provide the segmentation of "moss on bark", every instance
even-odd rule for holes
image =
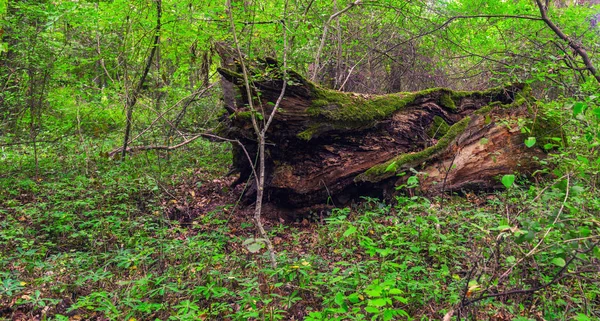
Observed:
[[[404,170],[418,165],[423,162],[444,151],[448,148],[451,142],[467,128],[471,118],[467,116],[450,127],[447,132],[436,144],[418,152],[402,154],[393,158],[387,162],[372,167],[355,178],[355,182],[368,182],[375,183],[391,177]]]

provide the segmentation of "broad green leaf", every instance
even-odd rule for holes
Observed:
[[[578,102],[573,105],[573,116],[576,116],[581,113],[584,112],[587,107],[588,106],[584,103],[582,102]]]
[[[536,142],[536,138],[534,137],[529,137],[524,141],[526,142],[524,142],[527,147],[530,148],[534,146]]]
[[[357,228],[354,226],[350,226],[343,234],[344,237],[347,237],[353,234],[357,231]]]
[[[591,234],[591,230],[586,226],[581,226],[579,229],[579,233],[581,237],[587,237]]]
[[[365,291],[365,292],[368,296],[373,298],[374,297],[380,297],[382,293],[381,287],[380,289],[379,285],[378,287],[368,290]]]
[[[395,295],[402,294],[403,292],[402,290],[395,288],[393,288],[389,290],[389,294],[391,295]]]
[[[344,303],[344,295],[340,292],[338,292],[335,297],[334,300],[334,302],[340,306],[342,306]]]
[[[387,305],[390,300],[389,298],[378,298],[376,299],[370,299],[368,302],[368,306],[381,307],[383,307]]]
[[[257,243],[253,243],[249,245],[247,245],[247,247],[248,251],[252,253],[256,253],[262,249],[262,244]]]
[[[264,247],[265,243],[264,239],[258,238],[249,238],[244,241],[243,244],[249,252],[253,253],[257,253],[259,251]]]
[[[395,311],[392,309],[385,309],[382,314],[383,318],[384,321],[393,320],[395,316]]]
[[[584,137],[585,137],[585,138],[588,143],[592,143],[593,142],[595,138],[593,133],[587,132],[589,133],[586,133]]]
[[[349,294],[348,299],[349,301],[354,304],[360,302],[360,298],[358,294],[356,293],[354,293],[350,295]]]
[[[380,313],[379,312],[379,309],[376,308],[371,306],[367,306],[369,307],[365,307],[365,311],[369,313],[376,314]]]
[[[513,184],[515,180],[515,175],[511,174],[506,174],[508,175],[504,175],[501,180],[502,183],[507,189],[510,188]]]
[[[419,181],[417,176],[413,176],[409,177],[407,181],[407,185],[411,186],[418,185]]]
[[[560,267],[564,267],[566,265],[566,261],[562,258],[559,257],[555,258],[551,261],[552,263],[553,264]]]

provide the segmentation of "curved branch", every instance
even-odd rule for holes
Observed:
[[[311,81],[315,81],[318,70],[319,72],[320,59],[327,35],[329,28],[330,23],[335,19],[352,8],[360,4],[361,4],[362,0],[356,0],[343,9],[331,15],[324,26],[323,33],[320,44],[315,57],[315,66],[311,77]]]
[[[546,6],[544,6],[540,0],[535,0],[540,12],[541,18],[552,31],[561,39],[568,43],[569,47],[572,49],[581,57],[586,68],[595,79],[600,83],[600,75],[589,57],[585,48],[578,42],[572,39],[568,36],[555,24],[551,21],[548,15]]]

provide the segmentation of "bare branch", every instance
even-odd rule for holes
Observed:
[[[320,69],[320,57],[322,53],[329,28],[330,23],[335,19],[352,8],[360,4],[361,4],[362,0],[356,0],[343,9],[331,15],[325,24],[322,35],[320,44],[316,54],[315,59],[313,74],[311,77],[312,82],[316,80],[316,76]]]
[[[573,261],[577,260],[577,254],[574,254],[565,264],[555,275],[552,280],[546,283],[539,286],[528,289],[518,289],[497,293],[487,295],[483,295],[474,299],[467,301],[463,304],[461,304],[461,307],[465,307],[470,305],[474,303],[485,299],[499,297],[508,296],[512,295],[519,294],[533,293],[548,287],[556,283],[562,279],[568,276],[564,274],[567,270]],[[593,244],[587,249],[578,254],[585,254],[593,251],[596,246],[600,243],[600,241]]]
[[[540,12],[541,18],[546,24],[559,38],[568,43],[569,47],[572,49],[581,57],[586,68],[595,79],[600,83],[600,75],[589,57],[585,48],[581,44],[581,43],[572,39],[568,36],[555,24],[551,21],[547,13],[548,7],[539,0],[535,0]]]

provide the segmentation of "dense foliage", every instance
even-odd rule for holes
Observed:
[[[600,100],[594,66],[598,64],[599,8],[584,1],[550,1],[549,5],[532,0],[380,1],[314,0],[231,1],[231,5],[210,0],[14,1],[0,2],[0,319],[75,320],[213,320],[375,320],[460,318],[507,320],[600,320],[600,181]],[[270,56],[282,60],[285,51],[289,67],[328,88],[372,94],[446,87],[462,90],[479,90],[510,82],[530,83],[538,105],[563,128],[564,138],[534,133],[522,144],[551,151],[541,170],[530,178],[512,172],[498,178],[508,189],[491,194],[426,199],[418,195],[418,172],[399,190],[407,192],[385,201],[366,197],[351,207],[316,213],[313,217],[284,223],[269,217],[265,224],[277,252],[278,268],[269,267],[266,251],[252,241],[256,233],[250,215],[238,205],[226,174],[231,155],[228,146],[199,138],[217,126],[222,102],[216,69],[220,63],[216,43],[234,43],[250,58]],[[157,147],[120,154],[126,124],[131,124],[130,146]],[[505,125],[529,134],[532,120],[520,119]],[[562,39],[541,17],[543,11],[569,40]],[[577,48],[586,50],[587,61]]]

